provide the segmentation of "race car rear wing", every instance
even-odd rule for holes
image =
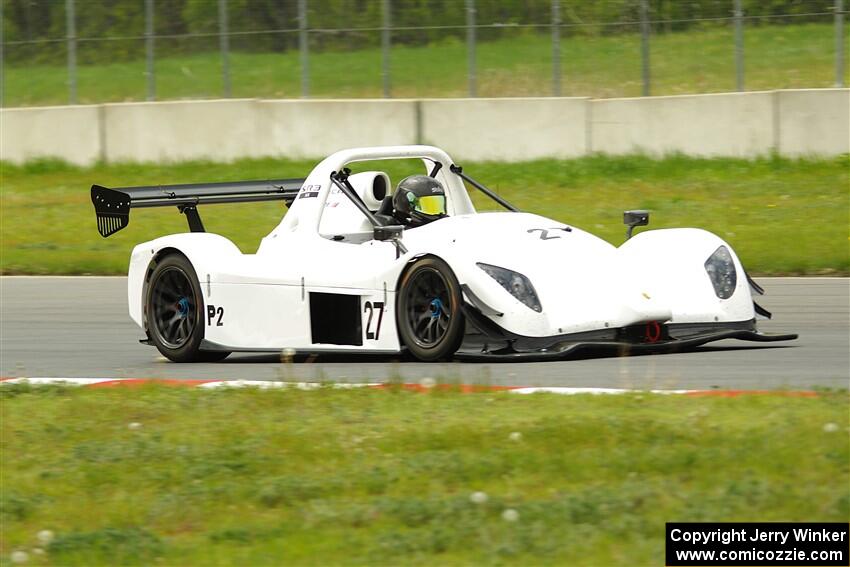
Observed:
[[[203,204],[234,203],[281,200],[289,207],[297,195],[305,179],[281,179],[277,180],[170,185],[139,186],[135,187],[111,188],[96,185],[91,186],[91,199],[96,212],[98,231],[104,238],[126,227],[129,222],[130,208],[176,206],[180,212],[186,215],[191,232],[205,232],[196,206]]]

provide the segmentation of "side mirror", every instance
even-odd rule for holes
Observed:
[[[380,241],[397,240],[402,238],[404,227],[401,225],[389,225],[387,226],[376,226],[374,229],[374,239]]]
[[[406,247],[402,244],[401,240],[404,228],[402,225],[389,225],[387,226],[375,226],[373,234],[375,240],[382,241],[390,241],[395,245],[396,251],[396,258],[399,258],[403,254],[407,253]]]
[[[649,223],[649,211],[645,210],[631,210],[623,212],[623,223],[627,226],[626,239],[630,239],[634,228],[638,226],[647,226]]]

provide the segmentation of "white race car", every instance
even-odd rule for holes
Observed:
[[[109,189],[95,185],[90,189],[101,235],[107,236],[127,226],[132,207],[175,206],[187,216],[190,232],[165,236],[135,246],[130,259],[128,293],[130,316],[165,357],[177,362],[221,360],[232,352],[261,352],[291,349],[297,353],[344,352],[379,353],[410,352],[417,360],[430,361],[452,358],[521,359],[559,359],[587,349],[616,353],[680,350],[727,338],[761,341],[789,340],[797,335],[769,335],[756,331],[756,314],[771,316],[753,301],[750,290],[762,291],[747,275],[732,248],[715,234],[690,228],[644,231],[617,247],[578,228],[534,214],[521,212],[462,171],[444,151],[428,145],[344,149],[326,158],[304,179]],[[350,174],[348,164],[387,159],[415,159],[443,189],[443,209],[433,222],[412,228],[396,220],[390,178],[381,170]],[[256,253],[244,254],[226,237],[205,232],[197,208],[201,204],[283,199],[289,207],[280,224],[262,240]],[[476,213],[466,187],[478,188],[508,211]],[[629,211],[623,216],[629,230],[649,223],[646,211]]]

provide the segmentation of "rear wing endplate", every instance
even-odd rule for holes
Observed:
[[[197,206],[203,204],[236,203],[283,200],[288,208],[292,204],[305,180],[303,179],[282,179],[278,180],[226,182],[218,183],[143,186],[116,188],[112,189],[97,185],[91,186],[91,199],[95,209],[98,231],[104,238],[124,228],[129,224],[130,208],[176,206],[180,212],[187,216],[189,227],[192,232],[203,232],[204,228],[197,210]]]

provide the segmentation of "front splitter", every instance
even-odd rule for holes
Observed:
[[[797,338],[798,334],[780,334],[762,333],[750,330],[724,330],[690,337],[650,343],[639,343],[616,341],[602,341],[568,342],[557,344],[547,348],[536,350],[515,350],[509,347],[488,351],[486,344],[479,350],[460,350],[455,355],[456,360],[477,362],[490,361],[520,361],[525,362],[562,360],[589,354],[595,354],[601,356],[625,356],[645,354],[656,354],[680,352],[692,349],[711,342],[727,339],[734,339],[758,342],[771,342],[792,340]]]

